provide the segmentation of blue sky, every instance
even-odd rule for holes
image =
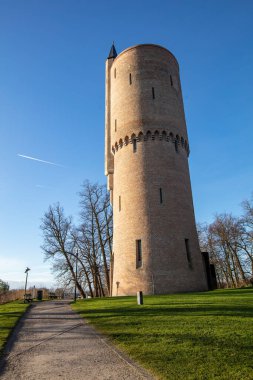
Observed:
[[[32,269],[29,275],[29,284],[53,282],[48,263],[43,263],[43,255],[40,248],[42,241],[39,225],[42,217],[49,205],[59,201],[64,207],[67,214],[72,214],[78,223],[78,192],[84,179],[104,183],[104,65],[113,39],[119,52],[132,45],[143,43],[154,43],[162,45],[172,51],[179,61],[191,152],[190,167],[196,218],[198,222],[211,221],[215,213],[228,212],[240,214],[240,204],[243,199],[248,198],[253,190],[252,166],[253,114],[252,94],[253,82],[253,2],[249,0],[156,0],[125,1],[47,0],[0,0],[0,278],[9,281],[24,281],[24,270],[27,265]],[[57,166],[22,158],[18,154],[34,157],[62,165]]]

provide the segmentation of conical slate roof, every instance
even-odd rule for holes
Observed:
[[[114,43],[113,43],[109,53],[108,59],[114,58],[113,59],[117,57],[117,53],[115,48]]]

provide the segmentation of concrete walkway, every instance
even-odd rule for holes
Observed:
[[[73,312],[68,302],[64,301],[48,302],[38,303],[32,306],[16,328],[6,347],[6,356],[1,362],[0,376],[2,380],[42,380],[69,379],[73,380],[96,379],[120,380],[129,379],[137,380],[142,379],[153,379],[146,372],[135,364],[128,358],[112,346],[108,341],[98,334],[77,314]]]

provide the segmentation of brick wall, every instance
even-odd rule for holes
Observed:
[[[113,164],[113,173],[110,178],[113,203],[114,221],[114,242],[113,295],[129,295],[141,290],[146,294],[159,294],[184,291],[198,291],[208,289],[196,232],[188,163],[189,146],[185,120],[178,65],[174,56],[168,50],[156,45],[138,45],[123,52],[111,63],[107,70],[107,84],[107,94],[107,120],[110,120],[109,133]],[[142,243],[142,265],[136,269],[136,242],[139,238]],[[186,238],[188,242],[188,256],[186,246]]]

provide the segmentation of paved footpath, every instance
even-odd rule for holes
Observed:
[[[57,379],[84,380],[102,379],[115,380],[123,380],[127,379],[134,380],[153,379],[145,371],[116,349],[104,338],[98,334],[76,313],[72,309],[67,301],[52,301],[34,304],[16,328],[6,348],[6,357],[1,363],[0,376],[1,380],[53,380]]]

